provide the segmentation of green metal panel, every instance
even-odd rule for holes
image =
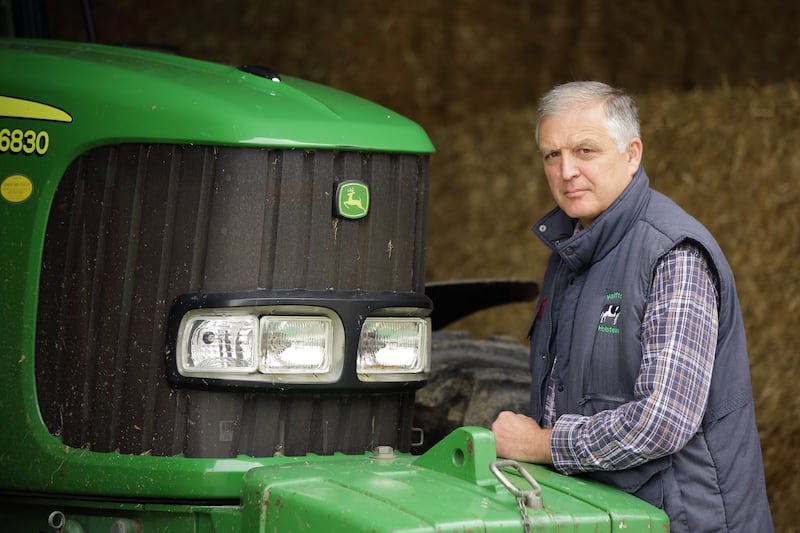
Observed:
[[[405,456],[382,458],[378,456],[356,459],[345,459],[340,463],[309,463],[301,465],[265,467],[248,471],[243,484],[243,529],[257,531],[402,531],[406,532],[469,531],[522,532],[523,520],[517,500],[490,472],[490,463],[496,459],[494,437],[487,429],[471,427],[458,429],[420,458]],[[542,467],[526,465],[542,488],[543,509],[526,511],[532,531],[603,531],[648,532],[668,529],[665,514],[636,498],[599,484],[562,476]],[[520,475],[508,474],[520,488],[527,488]]]

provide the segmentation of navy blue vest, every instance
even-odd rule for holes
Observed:
[[[634,387],[642,357],[641,328],[656,264],[668,251],[687,238],[703,247],[718,278],[719,306],[719,330],[708,403],[700,429],[681,451],[627,470],[595,472],[586,475],[625,490],[665,510],[671,519],[671,531],[773,531],[765,487],[760,444],[756,428],[745,334],[733,274],[717,242],[702,225],[665,196],[649,188],[649,180],[641,167],[621,196],[587,228],[573,235],[575,222],[557,207],[540,220],[533,230],[554,252],[550,259],[531,333],[532,417],[542,423],[544,391],[551,370],[556,384],[556,416],[568,413],[589,416],[632,400]]]

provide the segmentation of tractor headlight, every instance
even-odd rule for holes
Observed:
[[[311,374],[318,375],[330,373],[332,366],[332,328],[331,319],[324,317],[296,317],[270,316],[261,319],[261,334],[262,346],[259,370],[266,374],[276,373],[281,374]]]
[[[280,382],[311,382],[324,383],[337,381],[342,373],[343,349],[343,327],[332,311],[315,308],[303,309],[304,312],[322,313],[322,316],[297,314],[290,315],[276,314],[274,309],[265,310],[241,308],[236,310],[200,309],[191,311],[183,318],[178,334],[178,372],[186,376]],[[280,312],[299,311],[295,307]]]
[[[278,386],[282,384],[336,384],[342,387],[358,387],[358,382],[421,382],[426,379],[430,366],[431,321],[423,316],[427,309],[406,306],[355,309],[345,308],[344,312],[322,305],[278,304],[259,306],[199,307],[183,311],[173,330],[175,350],[169,360],[174,362],[171,379],[202,383],[206,380],[241,382]],[[372,315],[364,317],[364,311],[369,311]]]
[[[367,381],[395,381],[399,379],[414,380],[422,379],[430,367],[429,351],[430,337],[430,320],[425,318],[407,317],[378,317],[367,319],[362,328],[358,349],[357,370],[360,379]]]
[[[183,330],[182,354],[180,358],[181,370],[187,374],[200,373],[233,373],[254,372],[258,367],[258,318],[250,315],[196,315],[187,318]]]

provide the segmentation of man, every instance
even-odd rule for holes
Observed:
[[[598,82],[575,82],[556,87],[541,99],[535,136],[556,207],[534,226],[534,231],[552,251],[531,331],[531,417],[503,411],[492,425],[499,457],[552,465],[565,474],[583,474],[620,488],[666,510],[673,532],[773,531],[766,493],[760,446],[755,421],[745,336],[733,275],[717,243],[703,226],[666,197],[651,189],[641,162],[643,151],[636,106],[626,93]]]

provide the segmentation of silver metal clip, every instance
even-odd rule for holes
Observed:
[[[531,533],[531,527],[530,520],[527,512],[528,508],[536,510],[543,509],[543,502],[541,496],[541,488],[528,472],[519,465],[516,461],[510,460],[496,460],[490,464],[490,470],[510,493],[516,497],[523,523],[525,533]],[[513,467],[528,483],[532,488],[525,491],[514,486],[500,469],[506,467]]]
[[[541,488],[531,475],[515,461],[511,460],[498,460],[490,463],[490,469],[497,479],[515,496],[524,500],[525,507],[536,510],[543,509],[543,502],[541,496]],[[531,489],[525,490],[520,489],[511,483],[505,475],[500,469],[505,467],[513,467],[525,480],[531,487]]]

